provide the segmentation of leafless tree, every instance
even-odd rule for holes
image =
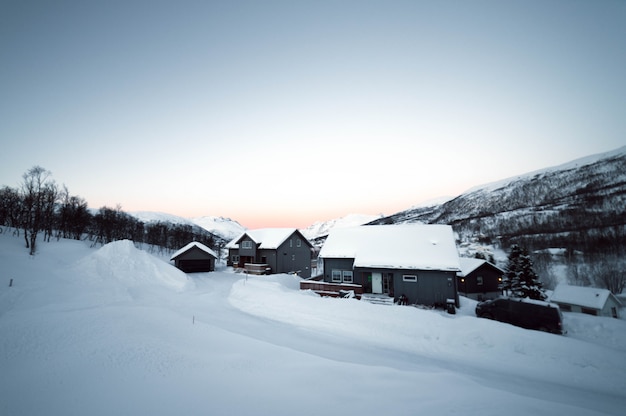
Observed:
[[[22,209],[22,213],[21,217],[26,247],[30,249],[30,255],[36,254],[36,242],[38,233],[43,230],[51,229],[51,220],[57,196],[57,189],[56,185],[52,179],[50,179],[51,173],[40,166],[34,166],[23,175],[23,181],[21,185]]]

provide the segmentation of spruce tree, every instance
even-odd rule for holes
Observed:
[[[526,251],[517,245],[512,245],[505,274],[502,281],[501,288],[505,294],[510,294],[515,297],[543,300],[547,297],[544,292],[543,286],[533,269],[530,257]]]

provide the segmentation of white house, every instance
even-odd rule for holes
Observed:
[[[592,315],[619,318],[619,309],[623,306],[618,298],[608,290],[590,287],[572,286],[563,284],[559,284],[555,289],[550,299],[551,302],[558,304],[562,311],[580,312]]]

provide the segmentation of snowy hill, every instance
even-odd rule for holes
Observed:
[[[308,239],[312,241],[321,237],[326,237],[333,228],[342,228],[362,225],[370,222],[382,217],[382,215],[352,214],[347,215],[336,219],[333,219],[328,221],[316,222],[305,229],[301,230],[304,236]]]
[[[350,299],[323,298],[298,290],[299,278],[287,275],[246,277],[226,270],[203,274],[185,275],[164,259],[138,249],[129,241],[119,241],[94,249],[83,241],[64,240],[41,244],[37,256],[29,256],[22,239],[5,231],[0,236],[0,317],[0,413],[4,415],[149,415],[264,414],[279,415],[414,414],[513,415],[622,415],[626,404],[626,321],[569,313],[563,314],[567,337],[532,331],[474,317],[474,303],[463,298],[457,315],[405,306],[381,306]]]
[[[451,224],[463,240],[478,239],[507,246],[513,243],[521,244],[532,250],[560,247],[587,252],[603,250],[607,243],[626,252],[626,236],[623,231],[626,226],[626,218],[623,208],[626,204],[626,146],[614,151],[579,159],[559,166],[548,168],[474,188],[440,205],[412,208],[378,220],[373,223],[397,223],[414,222]]]
[[[210,216],[204,216],[202,217],[192,218],[191,221],[197,225],[214,234],[216,234],[224,238],[228,242],[242,233],[247,229],[241,225],[236,221],[229,218]]]
[[[159,212],[145,211],[135,211],[127,213],[130,215],[145,223],[160,222],[175,224],[191,225],[192,226],[196,225],[192,220],[171,214]]]

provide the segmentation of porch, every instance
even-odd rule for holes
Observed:
[[[254,275],[262,275],[271,274],[271,268],[268,264],[262,263],[244,263],[244,270],[243,268],[244,273],[246,273]]]
[[[332,283],[315,280],[302,280],[300,283],[300,290],[311,290],[320,295],[320,296],[341,297],[346,293],[352,291],[357,299],[361,299],[363,292],[363,286],[358,284],[338,283]]]

